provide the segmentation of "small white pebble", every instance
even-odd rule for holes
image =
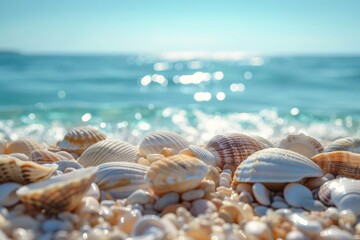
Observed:
[[[259,183],[255,183],[252,188],[255,199],[261,204],[267,206],[269,206],[271,202],[270,201],[270,193],[269,191],[263,184]]]

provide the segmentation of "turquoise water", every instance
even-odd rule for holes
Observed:
[[[339,137],[359,134],[360,104],[360,57],[265,57],[259,56],[245,57],[238,54],[203,55],[170,54],[159,56],[140,55],[104,56],[54,56],[16,55],[0,56],[0,134],[6,138],[15,139],[26,135],[41,140],[52,142],[61,139],[67,128],[82,125],[90,125],[101,128],[112,137],[120,137],[136,144],[144,133],[158,129],[169,129],[180,133],[193,142],[204,142],[217,133],[238,131],[256,134],[269,138],[279,138],[290,133],[304,132],[320,139],[327,140]]]

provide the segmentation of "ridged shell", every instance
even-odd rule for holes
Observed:
[[[348,137],[344,138],[338,139],[332,142],[325,147],[325,152],[342,151],[347,151],[355,153],[360,153],[360,138],[354,137]]]
[[[225,164],[229,164],[237,167],[240,163],[253,153],[265,148],[266,148],[262,143],[249,136],[243,134],[237,133],[229,133],[231,134],[218,135],[212,138],[206,146],[205,149],[197,146],[191,145],[189,147],[198,158],[202,160],[206,163],[210,165],[216,165],[222,169]]]
[[[311,158],[316,164],[320,166],[325,173],[331,173],[336,176],[339,175],[357,179],[360,179],[360,154],[350,152],[340,151],[331,152],[319,154]]]
[[[32,151],[37,150],[42,150],[45,148],[41,144],[33,140],[27,139],[18,139],[20,140],[13,141],[7,144],[5,151],[5,154],[18,153],[22,153],[28,156],[29,157]]]
[[[276,147],[273,144],[273,143],[266,139],[260,136],[256,135],[250,135],[250,137],[254,138],[256,140],[262,144],[263,144],[265,148],[271,148]]]
[[[56,171],[57,167],[53,166],[48,166],[46,167],[33,162],[27,161],[22,161],[14,157],[2,155],[0,158],[0,183],[13,182],[23,184],[27,184],[36,182],[48,178]]]
[[[161,159],[152,164],[146,175],[146,180],[152,190],[157,194],[162,194],[173,191],[177,192],[182,193],[188,190],[196,188],[209,171],[209,167],[200,160],[196,158],[185,155],[175,155],[168,158]]]
[[[290,150],[301,154],[309,158],[310,158],[317,154],[321,153],[325,150],[324,149],[320,142],[314,138],[313,138],[302,133],[301,133],[297,135],[288,135],[285,139],[281,140],[279,144],[279,148]]]
[[[73,129],[66,134],[64,138],[58,145],[59,149],[67,152],[74,153],[80,155],[89,147],[94,144],[98,142],[106,139],[106,135],[100,131],[96,129],[88,127],[78,127]]]
[[[92,166],[96,166],[103,163],[112,162],[135,162],[137,155],[137,148],[134,146],[124,141],[120,140],[107,139],[99,142],[91,146],[85,150],[78,160],[79,163],[85,167]]]
[[[292,151],[276,148],[268,148],[257,152],[248,157],[236,170],[233,179],[233,183],[240,182],[252,182],[275,183],[295,182],[307,177],[318,177],[323,175],[322,169],[309,159],[302,155]]]
[[[96,175],[97,167],[90,167],[88,168],[79,170],[50,178],[41,182],[27,185],[19,189],[17,192],[19,199],[30,209],[37,209],[39,210],[44,209],[46,213],[50,213],[51,214],[66,211],[71,211],[75,209],[87,192]]]
[[[29,161],[31,161],[35,162],[39,164],[47,164],[56,162],[60,160],[67,160],[67,158],[63,157],[63,156],[56,153],[45,150],[39,150],[35,151],[32,151],[29,158]]]
[[[139,189],[148,190],[148,187],[144,179],[146,173],[149,168],[145,166],[136,163],[128,162],[110,162],[110,163],[99,164],[99,170],[96,176],[95,182],[98,186],[100,190],[104,191],[111,195],[113,199],[126,198],[136,190]]]
[[[72,160],[61,160],[57,162],[54,163],[57,165],[58,165],[58,170],[64,172],[65,169],[68,168],[70,168],[79,169],[84,167],[77,162],[78,161]]]
[[[175,154],[179,153],[182,150],[188,147],[189,145],[188,141],[186,139],[179,135],[173,132],[167,131],[154,131],[143,138],[139,145],[139,149],[141,154],[145,156],[149,154],[160,153],[163,149],[164,148],[169,148],[173,149]]]

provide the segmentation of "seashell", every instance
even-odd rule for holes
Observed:
[[[29,161],[29,157],[26,155],[22,153],[12,153],[8,155],[16,158],[22,161]]]
[[[32,183],[48,178],[56,171],[57,167],[53,165],[49,166],[44,166],[28,161],[22,161],[14,157],[4,155],[0,157],[0,183],[15,182],[21,184],[27,184]]]
[[[216,165],[221,168],[226,164],[230,164],[237,167],[240,163],[253,153],[265,148],[265,146],[260,142],[249,136],[243,134],[235,133],[229,133],[231,134],[218,135],[212,138],[209,142],[204,148],[194,145],[190,145],[189,147],[198,158],[202,160],[209,165]]]
[[[297,135],[288,135],[285,139],[281,140],[279,144],[279,148],[290,150],[301,154],[309,158],[310,158],[317,154],[321,153],[325,150],[324,149],[320,142],[314,138],[313,138],[302,133],[301,133]]]
[[[98,142],[106,139],[106,135],[100,131],[96,129],[88,127],[78,127],[73,129],[67,133],[62,141],[58,143],[58,148],[67,152],[74,153],[80,155],[90,146]]]
[[[334,152],[330,152],[319,154],[311,158],[314,162],[322,168],[325,173],[330,173],[334,175],[339,175],[357,179],[360,179],[360,154],[350,152],[340,151],[336,151]]]
[[[66,170],[64,169],[70,168],[79,169],[84,167],[77,162],[78,161],[72,160],[61,160],[57,162],[54,163],[57,165],[58,165],[58,170],[63,172]]]
[[[347,151],[355,153],[360,153],[360,138],[354,137],[348,137],[344,138],[338,139],[330,143],[326,146],[324,151],[326,152],[343,151]]]
[[[35,162],[39,164],[47,164],[56,162],[60,160],[66,160],[66,158],[56,153],[45,150],[35,150],[37,151],[32,151],[29,158],[29,161],[31,161]]]
[[[125,198],[131,195],[135,191],[139,189],[148,190],[148,187],[144,179],[144,177],[149,168],[145,166],[135,163],[129,162],[110,162],[110,163],[99,164],[99,170],[96,176],[95,182],[101,190],[107,192],[113,198],[117,199],[121,198]]]
[[[316,177],[324,175],[322,169],[309,159],[302,155],[292,151],[276,148],[268,148],[257,152],[248,157],[236,170],[233,179],[233,185],[239,182],[251,182],[274,183],[296,182],[306,177]]]
[[[69,153],[65,151],[58,151],[55,153],[63,157],[62,159],[71,160],[75,160],[73,156],[74,155],[72,155]]]
[[[273,143],[266,139],[260,136],[256,135],[250,135],[250,137],[251,137],[264,145],[265,148],[271,148],[275,147]]]
[[[5,154],[18,153],[22,153],[28,156],[29,157],[32,151],[37,150],[43,150],[44,148],[44,146],[33,140],[27,139],[18,139],[20,140],[13,141],[7,144],[5,150]]]
[[[108,139],[101,141],[94,144],[85,150],[78,160],[81,165],[85,167],[92,166],[96,166],[103,163],[112,162],[134,162],[137,157],[137,151],[136,147],[122,140]]]
[[[22,185],[17,183],[11,182],[7,183],[5,183],[0,185],[0,205],[3,206],[7,206],[5,207],[11,206],[17,203],[19,200],[16,195],[15,193],[17,189],[21,187]]]
[[[46,213],[56,213],[66,211],[72,211],[81,203],[81,199],[85,196],[96,175],[98,168],[96,167],[88,167],[90,168],[81,169],[77,171],[53,177],[49,179],[36,183],[31,184],[24,186],[17,190],[17,195],[22,202],[30,209],[44,209]]]
[[[181,193],[195,188],[200,185],[201,181],[205,177],[209,170],[208,166],[198,159],[196,158],[185,155],[174,155],[168,158],[165,158],[154,163],[150,167],[150,168],[146,174],[146,180],[152,190],[157,194],[162,194],[173,191]]]
[[[147,154],[160,153],[165,148],[171,148],[175,154],[179,153],[182,150],[188,147],[189,145],[188,141],[186,139],[179,135],[173,132],[167,131],[155,131],[145,136],[141,141],[139,145],[139,149],[140,153],[144,156],[149,155]]]

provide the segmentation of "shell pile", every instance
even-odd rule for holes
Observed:
[[[201,147],[190,143],[181,135],[167,131],[158,131],[147,134],[136,146],[120,139],[106,139],[106,135],[100,131],[89,127],[78,127],[67,133],[60,143],[39,143],[25,139],[0,141],[0,239],[142,239],[331,239],[360,239],[360,170],[359,137],[344,138],[331,142],[323,148],[321,143],[313,137],[302,134],[283,136],[280,141],[239,133],[226,133],[215,136]]]

